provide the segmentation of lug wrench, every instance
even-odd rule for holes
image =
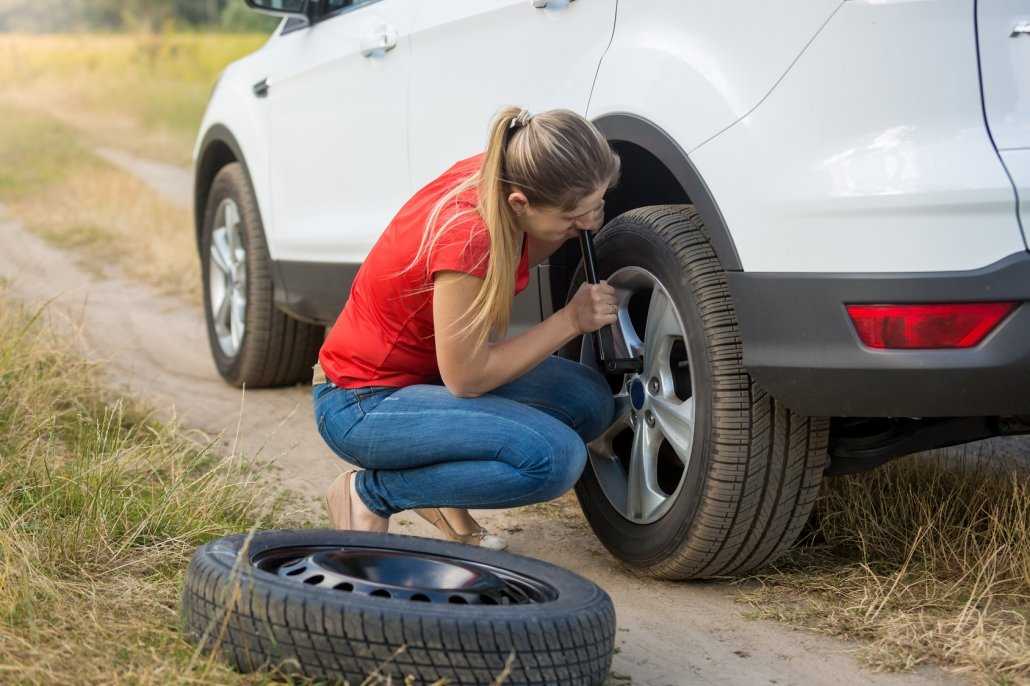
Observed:
[[[639,357],[631,357],[623,358],[617,357],[613,328],[616,324],[604,325],[593,333],[595,353],[597,354],[600,368],[606,373],[641,373],[644,361]],[[581,230],[579,235],[587,282],[591,284],[599,283],[597,273],[592,233],[588,230]]]

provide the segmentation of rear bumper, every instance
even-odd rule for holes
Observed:
[[[737,311],[743,343],[744,364],[757,382],[789,407],[805,415],[878,417],[983,416],[1030,414],[1030,252],[1017,253],[981,269],[955,272],[860,274],[728,272],[727,276]],[[867,348],[859,340],[844,304],[994,301],[1019,300],[1023,303],[976,348],[957,350],[884,351]]]

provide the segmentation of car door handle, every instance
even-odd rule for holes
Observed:
[[[381,25],[376,27],[365,35],[361,40],[361,52],[364,57],[368,57],[381,56],[393,49],[397,45],[398,39],[398,35],[397,31],[394,27],[386,25]]]
[[[1015,37],[1019,35],[1030,35],[1030,21],[1026,21],[1018,23],[1014,26],[1011,32],[1010,37]]]
[[[569,6],[575,0],[531,0],[532,7],[539,9],[549,8],[554,9],[563,9]]]

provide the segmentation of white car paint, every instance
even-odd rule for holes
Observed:
[[[745,271],[802,272],[922,272],[978,269],[1025,248],[1016,218],[1014,192],[986,131],[981,103],[971,0],[846,1],[761,106],[690,155],[715,197],[730,228]]]
[[[1030,0],[981,0],[977,7],[977,24],[983,76],[984,103],[991,132],[998,149],[1003,150],[1030,147]]]
[[[1020,198],[1019,211],[1023,230],[1030,241],[1030,200],[1030,148],[1018,149],[1001,151],[1001,156],[1018,190]]]
[[[268,95],[256,104],[268,121],[269,173],[273,217],[267,232],[280,260],[321,260],[331,254],[334,261],[361,262],[382,230],[410,194],[407,131],[409,81],[412,63],[410,37],[417,0],[383,0],[317,23],[306,29],[292,32],[268,45]]]
[[[206,112],[197,144],[211,124],[222,123],[234,133],[248,162],[274,260],[360,263],[406,197],[454,161],[484,148],[489,116],[504,103],[538,110],[565,106],[593,117],[627,111],[661,126],[689,154],[723,214],[745,270],[788,272],[868,272],[962,270],[979,268],[1026,248],[1018,223],[1014,189],[989,136],[980,93],[973,0],[707,0],[553,0],[543,9],[528,0],[457,0],[429,3],[408,0],[378,0],[310,27],[272,37],[262,49],[227,68]],[[987,101],[1004,123],[1015,107],[1014,135],[1019,136],[1027,82],[1017,69],[1007,83],[1019,93]],[[1028,199],[1026,155],[1014,148],[1002,152],[1012,175]],[[396,37],[396,48],[365,57],[360,50],[382,33]],[[251,85],[268,76],[269,97],[254,98]],[[1023,3],[1001,0],[1005,24]]]
[[[550,0],[544,8],[534,8],[529,0],[451,0],[447,2],[425,2],[420,9],[413,37],[410,134],[413,187],[421,187],[457,160],[485,149],[488,123],[499,107],[512,104],[528,108],[532,112],[561,107],[585,114],[597,66],[610,41],[615,20],[616,0]]]
[[[588,115],[593,119],[610,112],[630,112],[645,117],[667,131],[687,153],[748,113],[775,85],[819,29],[842,4],[842,0],[756,0],[716,2],[709,0],[658,0],[647,2],[620,2],[617,31],[599,71]]]
[[[982,0],[977,5],[977,23],[982,73],[984,105],[990,131],[996,146],[1020,197],[1019,211],[1025,241],[1030,242],[1030,0]]]
[[[248,168],[260,211],[266,225],[272,216],[271,188],[268,177],[268,133],[263,117],[258,116],[260,111],[254,106],[251,85],[264,76],[263,66],[267,54],[263,48],[255,52],[229,65],[219,77],[205,111],[194,147],[192,158],[195,166],[201,153],[200,147],[207,133],[213,126],[220,125],[229,129],[238,142]]]

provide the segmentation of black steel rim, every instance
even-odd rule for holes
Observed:
[[[296,583],[342,592],[419,602],[457,605],[504,606],[548,603],[558,599],[557,589],[543,581],[520,573],[477,562],[441,555],[364,546],[299,546],[267,550],[253,556],[251,562],[254,567]]]

